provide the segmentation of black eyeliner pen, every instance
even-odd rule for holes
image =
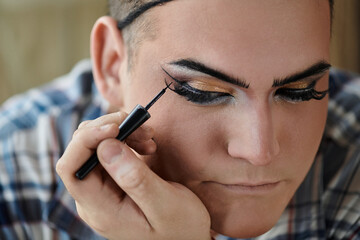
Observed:
[[[124,120],[119,127],[119,135],[115,138],[121,141],[124,140],[139,127],[146,121],[151,117],[148,111],[153,104],[166,92],[167,88],[170,88],[171,82],[166,88],[162,89],[156,97],[148,104],[144,107],[138,104]],[[76,171],[75,176],[80,180],[84,179],[90,171],[95,168],[99,161],[98,157],[96,152]]]

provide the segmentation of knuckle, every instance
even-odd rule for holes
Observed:
[[[81,130],[79,127],[76,131],[75,129],[75,133],[74,131],[72,138],[73,139],[78,135]]]
[[[118,115],[122,122],[125,118],[126,118],[128,114],[124,112],[120,111],[119,110]]]
[[[60,158],[58,162],[56,164],[56,169],[55,169],[57,173],[59,176],[63,176],[64,174],[64,170],[65,166],[61,158]]]
[[[58,175],[59,175],[66,187],[69,194],[75,199],[79,198],[78,197],[76,192],[74,188],[75,186],[74,182],[71,176],[71,173],[67,167],[67,165],[62,161],[60,159],[56,165],[56,171]]]
[[[78,129],[80,129],[84,127],[91,122],[91,120],[88,120],[81,122],[78,127]]]
[[[87,218],[86,211],[84,211],[80,204],[76,201],[75,200],[76,210],[77,212],[80,217],[81,218],[85,221]]]
[[[80,137],[81,139],[82,135],[86,134],[84,135],[88,134],[89,130],[91,131],[93,128],[94,127],[90,128],[81,127],[83,128],[79,128],[73,133],[72,140],[75,139],[79,138]]]

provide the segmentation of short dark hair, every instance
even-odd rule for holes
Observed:
[[[108,0],[108,4],[109,12],[110,16],[114,18],[118,21],[118,28],[122,30],[125,43],[126,43],[128,48],[129,62],[129,66],[133,65],[132,64],[132,59],[134,54],[136,54],[135,48],[143,41],[146,39],[155,37],[155,32],[154,26],[151,22],[151,19],[147,19],[145,16],[147,11],[148,10],[156,6],[161,5],[175,0]],[[330,8],[331,22],[333,18],[334,6],[334,0],[329,0]]]
[[[129,69],[133,64],[133,60],[136,53],[135,49],[146,39],[153,39],[156,34],[156,30],[151,18],[146,18],[147,10],[148,10],[158,5],[161,5],[174,0],[108,0],[109,15],[118,21],[118,28],[122,30],[122,34],[126,45],[128,49],[129,65]]]

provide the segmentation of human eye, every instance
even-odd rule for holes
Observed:
[[[168,72],[164,70],[167,75],[173,80],[173,87],[170,89],[179,95],[183,97],[188,101],[201,105],[216,105],[223,104],[230,100],[233,96],[225,90],[218,87],[212,86],[202,81],[196,80],[181,80],[172,76]]]
[[[309,101],[313,99],[317,100],[321,100],[322,99],[327,95],[328,91],[329,90],[323,91],[319,91],[315,90],[315,86],[317,82],[316,80],[311,82],[305,87],[300,88],[292,87],[288,87],[280,88],[275,91],[275,95],[276,97],[289,102],[294,102],[294,103],[298,102]]]
[[[205,91],[195,88],[191,86],[186,82],[182,82],[178,81],[174,86],[174,87],[173,91],[177,93],[179,95],[184,97],[189,101],[197,104],[204,105],[213,105],[225,103],[232,95],[228,93],[223,92],[211,91]]]

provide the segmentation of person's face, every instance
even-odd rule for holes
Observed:
[[[200,0],[194,1],[178,0],[150,10],[156,26],[155,38],[143,42],[136,53],[134,65],[130,75],[125,66],[119,73],[123,86],[124,110],[129,111],[138,103],[145,105],[165,86],[164,78],[178,88],[178,92],[168,91],[150,110],[152,117],[148,122],[156,131],[154,139],[158,147],[156,154],[147,158],[154,170],[166,180],[178,182],[188,187],[202,200],[211,215],[212,229],[225,235],[237,237],[248,237],[261,234],[270,229],[276,222],[313,163],[325,125],[327,109],[327,99],[305,101],[314,90],[323,91],[328,89],[328,73],[322,62],[329,62],[330,19],[328,1],[324,0],[291,1],[287,0],[260,0],[256,1],[240,0]],[[191,62],[179,61],[185,59],[194,61],[245,82],[248,88],[224,81],[222,76],[211,76],[210,72],[205,73]],[[321,71],[313,71],[298,78],[287,78],[316,66]],[[175,82],[164,70],[180,82]],[[284,79],[295,82],[284,83]]]

